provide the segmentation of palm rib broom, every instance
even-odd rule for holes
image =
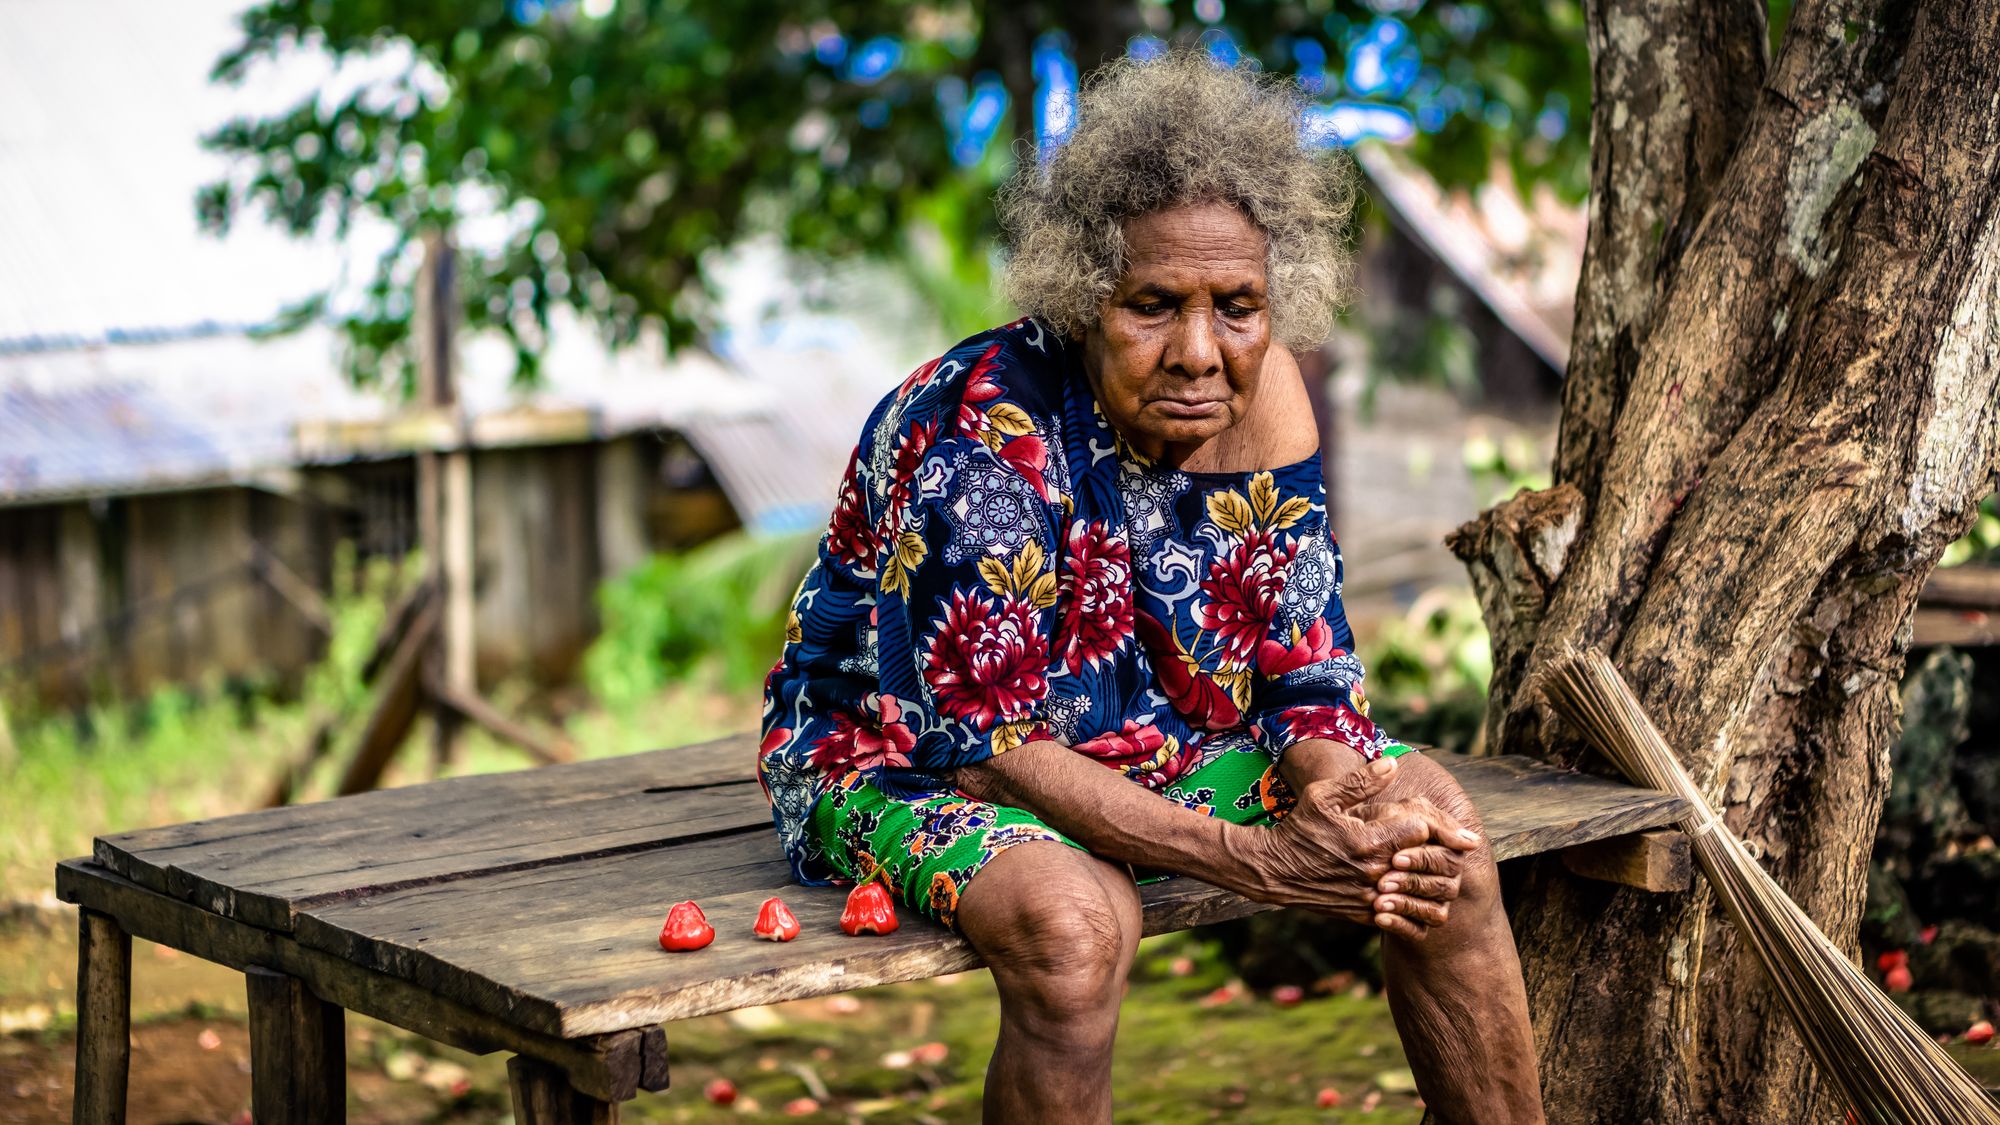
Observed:
[[[1743,843],[1718,820],[1610,660],[1601,651],[1567,646],[1544,673],[1544,691],[1559,713],[1578,728],[1635,783],[1683,797],[1691,811],[1680,822],[1713,889],[1760,962],[1820,1070],[1840,1086],[1860,1120],[1887,1125],[2000,1125],[2000,1109],[1962,1068],[1845,957],[1751,856]]]

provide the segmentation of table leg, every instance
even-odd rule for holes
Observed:
[[[525,1056],[517,1055],[509,1059],[508,1067],[515,1125],[618,1125],[619,1104],[601,1100],[576,1090],[565,1071],[548,1063]]]
[[[346,1118],[345,1010],[318,997],[297,978],[253,966],[245,970],[250,1025],[253,1119],[261,1125],[340,1125]]]
[[[73,1098],[73,1121],[78,1125],[121,1125],[125,1120],[130,1051],[131,936],[111,916],[87,908],[80,910],[79,957],[78,961],[76,1067]]]

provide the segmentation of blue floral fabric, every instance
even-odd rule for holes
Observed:
[[[767,681],[759,773],[798,880],[824,884],[838,875],[809,828],[815,806],[830,790],[871,782],[896,799],[923,800],[952,793],[951,772],[1033,740],[1055,740],[1158,792],[1225,752],[1254,746],[1275,759],[1300,739],[1332,738],[1370,759],[1403,749],[1368,721],[1363,679],[1339,596],[1344,564],[1327,526],[1320,455],[1275,470],[1197,473],[1154,464],[1128,447],[1098,411],[1081,367],[1080,348],[1030,318],[970,338],[915,371],[873,410],[844,477],[826,535],[793,604],[783,654]]]

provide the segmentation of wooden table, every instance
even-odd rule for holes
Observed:
[[[792,885],[752,765],[756,744],[747,735],[686,748],[432,783],[98,838],[93,855],[57,865],[58,895],[80,907],[76,1123],[122,1122],[128,1066],[131,935],[244,971],[247,982],[254,1114],[259,1122],[318,1123],[345,1119],[344,1013],[350,1009],[473,1053],[507,1050],[517,1122],[615,1122],[618,1102],[668,1086],[666,1021],[968,969],[980,962],[963,940],[909,912],[893,935],[849,939],[836,928],[845,890]],[[1674,833],[1645,832],[1680,816],[1679,799],[1518,759],[1431,755],[1447,765],[1480,810],[1500,859],[1620,838],[1576,853],[1578,870],[1643,885],[1685,885],[1686,842]],[[1252,913],[1263,907],[1188,878],[1144,887],[1146,932],[1155,934]],[[664,954],[656,937],[669,904],[697,898],[720,936],[696,954]],[[759,903],[781,893],[805,927],[801,938],[781,946],[747,939]]]

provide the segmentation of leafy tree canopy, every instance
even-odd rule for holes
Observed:
[[[713,317],[712,254],[754,233],[776,233],[788,248],[818,259],[868,254],[905,262],[943,258],[944,277],[983,283],[992,233],[988,195],[1013,166],[1015,134],[1061,132],[1060,96],[1100,58],[1198,39],[1219,57],[1252,56],[1268,69],[1296,75],[1322,102],[1333,130],[1406,132],[1410,154],[1446,185],[1477,183],[1503,157],[1523,186],[1547,182],[1572,199],[1587,187],[1588,60],[1574,0],[1423,4],[1423,0],[1068,0],[799,0],[782,6],[715,0],[268,0],[242,16],[243,40],[215,64],[216,81],[238,81],[259,62],[317,49],[338,63],[333,79],[285,113],[223,124],[206,141],[236,159],[231,176],[202,190],[197,204],[205,226],[221,232],[248,210],[299,234],[345,234],[358,214],[381,217],[401,238],[370,270],[358,300],[333,311],[324,296],[286,314],[292,324],[335,313],[349,335],[355,374],[407,373],[416,238],[425,227],[456,227],[469,216],[503,216],[501,236],[467,241],[458,266],[465,325],[505,333],[531,379],[555,307],[568,305],[619,343],[656,324],[672,348],[700,342]]]

